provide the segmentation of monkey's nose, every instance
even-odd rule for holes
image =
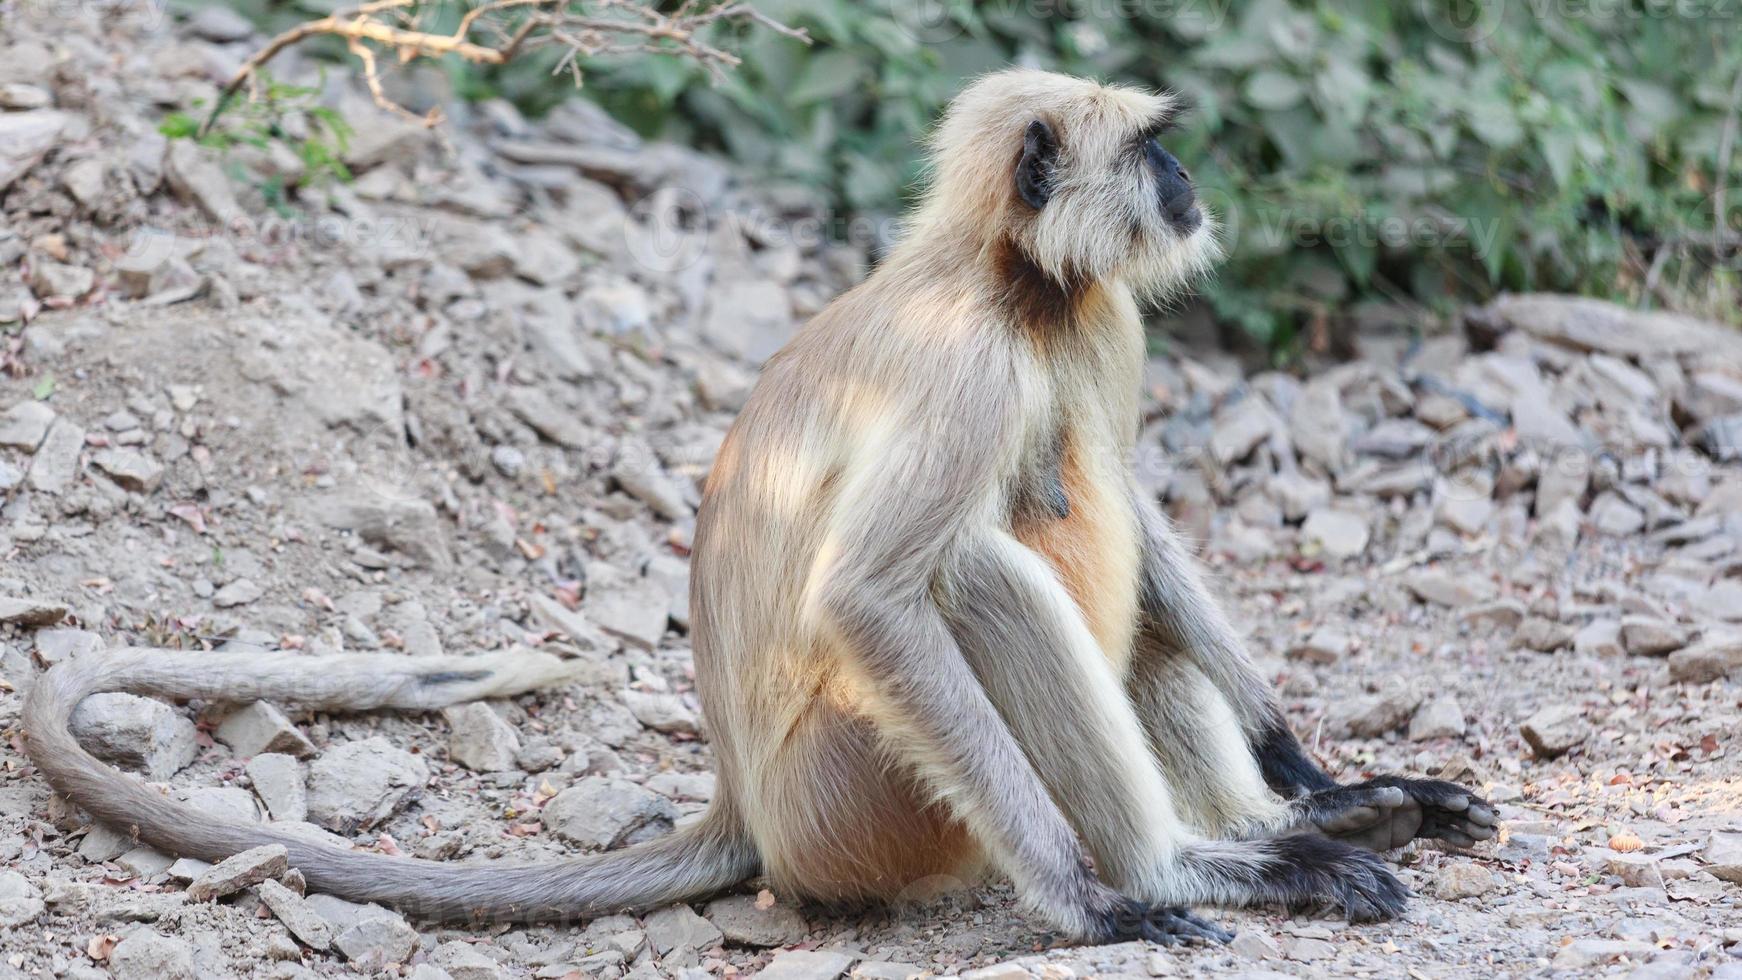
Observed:
[[[1171,223],[1182,231],[1189,232],[1195,230],[1202,220],[1202,215],[1195,205],[1195,194],[1188,172],[1170,152],[1152,141],[1150,155],[1160,207]]]

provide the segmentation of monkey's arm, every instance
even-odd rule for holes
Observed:
[[[1494,836],[1497,817],[1490,804],[1465,789],[1447,781],[1386,776],[1343,787],[1314,762],[1289,727],[1272,689],[1253,665],[1242,641],[1203,582],[1203,576],[1166,518],[1146,495],[1132,492],[1144,538],[1140,596],[1143,639],[1165,656],[1184,656],[1204,674],[1231,706],[1268,786],[1291,802],[1300,819],[1331,835],[1378,850],[1399,846],[1416,837],[1432,837],[1465,846]]]

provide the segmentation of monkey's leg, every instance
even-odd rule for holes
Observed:
[[[960,550],[944,580],[944,604],[952,632],[984,689],[1046,786],[1084,840],[1104,878],[1123,892],[1166,905],[1263,903],[1297,906],[1330,899],[1356,919],[1385,918],[1400,912],[1408,893],[1383,863],[1369,853],[1310,834],[1236,842],[1201,840],[1182,824],[1175,812],[1174,792],[1148,750],[1145,735],[1120,682],[1077,609],[1044,559],[1007,535],[989,534]]]
[[[1133,492],[1144,540],[1141,592],[1142,633],[1138,657],[1183,657],[1203,673],[1227,700],[1269,787],[1292,800],[1302,819],[1330,835],[1377,850],[1398,846],[1419,835],[1463,845],[1494,837],[1497,815],[1492,806],[1471,792],[1446,781],[1389,776],[1341,787],[1312,760],[1291,731],[1270,687],[1253,666],[1241,640],[1206,587],[1198,569],[1166,519],[1144,495]]]
[[[866,707],[883,742],[899,759],[913,766],[920,778],[967,828],[995,865],[1012,879],[1023,898],[1059,927],[1093,943],[1140,937],[1167,944],[1191,938],[1228,940],[1226,933],[1175,908],[1152,909],[1101,882],[1084,862],[1075,832],[959,650],[938,608],[926,594],[890,588],[887,579],[860,571],[875,567],[850,553],[822,591],[822,616],[845,654],[842,666],[870,699]]]

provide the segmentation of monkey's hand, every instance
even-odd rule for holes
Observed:
[[[1111,914],[1105,941],[1140,939],[1163,945],[1228,943],[1234,938],[1232,933],[1191,913],[1184,907],[1158,905],[1148,906],[1133,900],[1128,900]]]
[[[1492,805],[1457,784],[1442,780],[1381,776],[1360,783],[1317,791],[1297,802],[1306,821],[1328,836],[1375,851],[1391,850],[1417,838],[1439,839],[1463,847],[1495,837],[1498,816]]]

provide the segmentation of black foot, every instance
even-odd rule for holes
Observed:
[[[1147,906],[1133,900],[1124,904],[1110,916],[1107,926],[1107,943],[1140,939],[1164,945],[1228,943],[1234,938],[1232,933],[1177,906]]]
[[[1340,907],[1351,923],[1392,919],[1403,913],[1411,893],[1382,858],[1371,852],[1343,842],[1309,834],[1297,834],[1272,839],[1269,843],[1278,863],[1272,875],[1277,898],[1288,905],[1308,905],[1314,900],[1328,900]]]
[[[1364,782],[1315,792],[1304,800],[1307,820],[1327,836],[1374,851],[1382,851],[1400,847],[1417,838],[1439,839],[1462,847],[1495,837],[1498,818],[1493,806],[1454,782],[1383,775]]]

